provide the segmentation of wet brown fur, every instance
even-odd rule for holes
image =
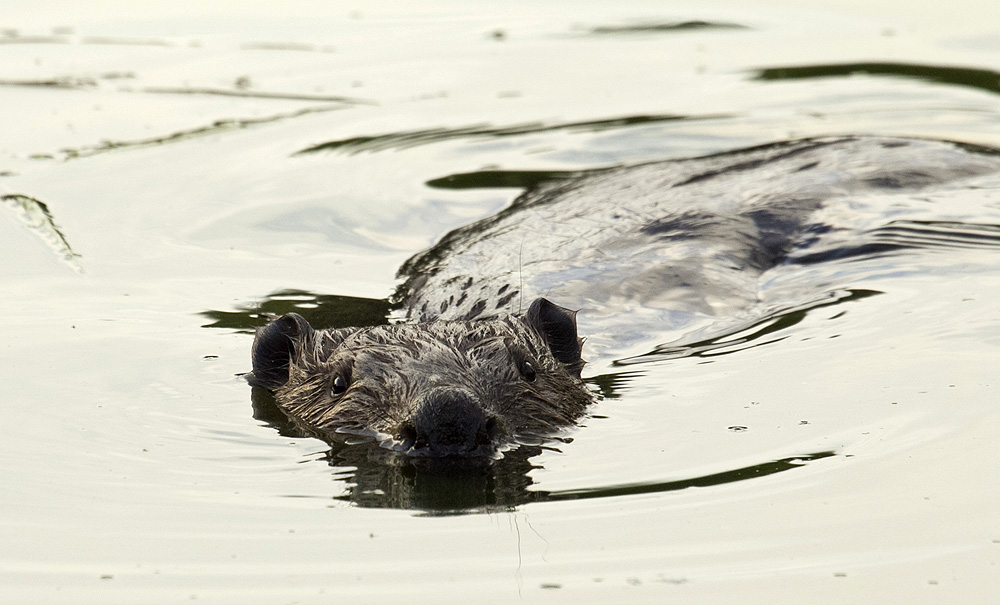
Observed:
[[[542,336],[520,316],[507,316],[488,320],[440,322],[317,331],[297,340],[289,368],[289,380],[274,393],[279,404],[293,415],[321,431],[369,434],[402,442],[401,430],[417,411],[427,393],[444,386],[470,394],[496,423],[496,441],[503,444],[519,436],[547,434],[558,428],[570,426],[593,399],[579,377],[583,361],[571,366],[556,360]],[[343,393],[336,394],[334,382],[338,377],[348,386]],[[535,376],[529,381],[523,373],[524,363],[530,364]]]

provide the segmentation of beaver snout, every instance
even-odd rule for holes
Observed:
[[[440,457],[492,455],[497,435],[497,421],[485,411],[475,396],[465,391],[452,388],[439,388],[431,391],[423,398],[409,421],[401,425],[399,437],[412,455]]]

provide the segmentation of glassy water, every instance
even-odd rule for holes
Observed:
[[[739,329],[608,356],[592,341],[585,378],[602,400],[560,440],[518,449],[488,469],[428,474],[366,444],[333,446],[304,435],[243,378],[259,313],[300,312],[316,325],[373,325],[385,320],[399,265],[451,229],[492,214],[542,179],[596,168],[709,154],[798,137],[831,134],[904,135],[1000,147],[1000,11],[969,0],[941,8],[927,3],[686,3],[618,2],[490,7],[461,3],[355,5],[173,2],[168,6],[41,2],[5,9],[0,30],[0,251],[4,425],[0,535],[0,600],[7,602],[326,602],[330,601],[649,602],[983,602],[995,594],[1000,553],[996,362],[1000,357],[999,181],[989,176],[916,200],[904,227],[878,236],[914,244],[904,252],[772,271],[761,284],[766,302],[799,302]],[[581,334],[598,333],[603,323],[580,315]]]

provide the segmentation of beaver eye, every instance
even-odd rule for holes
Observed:
[[[331,391],[333,395],[340,395],[347,391],[348,385],[346,379],[342,376],[339,375],[334,378],[332,385]]]
[[[536,378],[536,372],[532,365],[528,361],[523,361],[520,365],[519,371],[524,379],[528,382],[533,382]]]

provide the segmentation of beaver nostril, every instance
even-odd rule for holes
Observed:
[[[485,411],[477,398],[466,391],[450,388],[440,388],[427,393],[408,423],[412,430],[411,450],[420,450],[420,455],[440,456],[467,455],[486,450],[494,443],[498,430],[498,421]]]

